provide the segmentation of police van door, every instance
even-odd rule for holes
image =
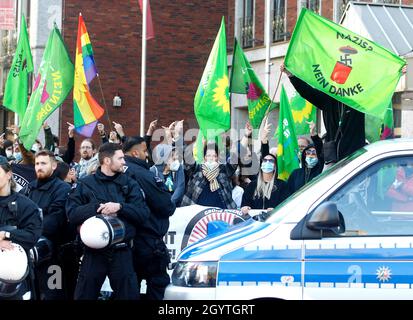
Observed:
[[[413,299],[413,249],[413,156],[400,156],[381,160],[371,165],[355,176],[351,178],[326,198],[323,203],[329,201],[335,204],[344,221],[345,227],[333,232],[323,232],[321,239],[313,240],[305,239],[303,295],[303,299]]]

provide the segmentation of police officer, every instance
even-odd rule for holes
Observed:
[[[15,184],[12,175],[11,167],[8,163],[6,157],[0,156],[0,250],[12,250],[12,243],[20,244],[27,253],[32,248],[39,238],[42,231],[42,220],[38,206],[32,201],[24,196],[15,192]],[[22,285],[16,295],[12,296],[7,299],[16,299],[21,300],[26,287]],[[14,264],[11,268],[15,268]]]
[[[149,210],[145,204],[142,192],[138,184],[122,172],[125,163],[122,148],[119,144],[105,143],[99,149],[99,160],[100,166],[94,174],[79,180],[76,188],[72,190],[66,205],[69,221],[76,225],[81,225],[85,220],[98,214],[106,216],[119,218],[125,225],[125,234],[123,242],[112,244],[109,248],[93,249],[86,247],[82,262],[75,293],[75,299],[97,299],[102,285],[107,275],[114,293],[114,299],[130,300],[139,298],[137,279],[133,267],[132,253],[130,243],[135,235],[135,227],[145,222],[149,216]]]
[[[62,275],[62,266],[58,269],[50,268],[50,266],[58,266],[58,248],[65,241],[62,237],[66,232],[68,224],[65,209],[65,205],[70,189],[70,185],[61,180],[56,173],[57,163],[55,156],[50,150],[40,150],[35,155],[35,169],[37,179],[32,182],[20,191],[33,201],[42,209],[43,217],[43,230],[42,235],[50,245],[50,259],[36,266],[36,272],[38,280],[40,295],[40,300],[53,300],[65,298]]]
[[[138,227],[134,243],[135,243],[134,249],[135,269],[138,279],[139,287],[142,279],[146,279],[147,287],[146,297],[151,300],[161,300],[163,299],[166,286],[170,283],[170,279],[167,273],[167,267],[170,261],[169,253],[163,239],[167,232],[169,227],[169,218],[175,211],[175,205],[171,200],[171,195],[166,189],[162,180],[153,174],[147,161],[148,154],[145,139],[141,137],[130,137],[125,143],[123,149],[125,153],[126,167],[126,173],[139,183],[145,194],[145,199],[151,213],[149,217],[143,224]]]

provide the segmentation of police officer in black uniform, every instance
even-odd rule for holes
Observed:
[[[50,259],[36,266],[36,270],[41,300],[58,300],[65,299],[65,294],[63,286],[62,267],[58,260],[58,250],[60,245],[64,242],[63,235],[65,235],[68,224],[65,208],[66,201],[71,188],[70,185],[61,180],[55,172],[57,166],[57,162],[53,153],[48,150],[39,150],[35,156],[35,169],[37,179],[32,182],[20,191],[33,201],[42,209],[43,217],[43,231],[42,235],[50,245]],[[59,266],[59,269],[50,268],[50,266]]]
[[[139,294],[137,280],[133,267],[131,243],[135,234],[135,227],[144,223],[148,218],[150,213],[145,203],[141,189],[135,181],[123,173],[123,167],[125,163],[122,147],[118,144],[106,143],[99,148],[99,160],[100,166],[94,174],[79,180],[77,186],[70,195],[66,205],[69,221],[76,225],[81,225],[85,220],[98,214],[117,217],[125,224],[125,236],[123,242],[112,244],[109,248],[97,249],[86,248],[81,265],[78,281],[75,291],[75,299],[97,299],[102,285],[107,275],[109,277],[114,299],[128,300],[139,299]]]
[[[146,160],[148,156],[146,143],[144,138],[140,137],[130,137],[125,143],[123,149],[125,153],[126,167],[127,165],[126,173],[139,183],[145,194],[145,199],[151,213],[149,217],[143,224],[138,227],[136,236],[134,249],[135,269],[138,279],[139,287],[142,279],[146,279],[147,285],[147,289],[146,298],[152,300],[161,300],[163,299],[166,286],[170,283],[170,279],[167,273],[167,268],[170,261],[169,253],[163,239],[167,232],[169,227],[169,218],[174,212],[176,208],[174,203],[171,200],[171,195],[166,189],[162,180],[154,175],[149,169],[150,167]]]
[[[42,221],[40,211],[37,205],[32,201],[26,197],[14,191],[16,185],[12,177],[11,167],[8,163],[6,157],[0,156],[0,250],[6,250],[11,249],[11,242],[21,245],[27,253],[34,245],[40,237],[42,230]],[[21,285],[19,290],[15,296],[6,298],[11,299],[21,300],[27,286]]]

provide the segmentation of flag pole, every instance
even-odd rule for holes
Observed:
[[[103,102],[105,109],[107,118],[109,125],[110,132],[109,133],[112,131],[114,131],[112,125],[112,123],[109,116],[109,110],[108,110],[104,96],[103,90],[101,84],[99,73],[96,73],[96,77],[97,77],[100,90],[103,101]]]
[[[270,72],[271,74],[270,67],[270,60],[271,38],[271,34],[270,36],[271,30],[270,26],[271,24],[271,17],[270,12],[271,8],[271,4],[270,0],[265,0],[265,4],[266,8],[265,10],[266,14],[265,29],[265,36],[266,50],[265,71],[265,80],[266,90],[269,95],[270,93]]]
[[[141,87],[140,120],[140,136],[144,137],[145,123],[145,107],[146,73],[146,47],[147,25],[147,0],[143,0],[142,13],[143,18],[142,19],[142,42],[141,65]]]
[[[278,79],[274,94],[271,100],[271,102],[273,102],[275,98],[275,96],[278,90],[282,75],[282,72],[280,72],[280,75]],[[265,115],[264,116],[263,120],[267,117],[270,110],[270,108],[271,104],[270,104],[266,111]]]

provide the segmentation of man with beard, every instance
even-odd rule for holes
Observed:
[[[80,152],[81,158],[78,164],[77,163],[74,167],[76,171],[76,175],[78,179],[85,177],[88,173],[89,169],[98,163],[98,157],[96,153],[96,147],[94,141],[91,139],[84,139],[81,144],[80,147]]]
[[[150,213],[145,203],[141,189],[135,181],[123,173],[123,169],[125,162],[122,148],[119,144],[105,143],[99,149],[99,160],[100,166],[94,174],[79,180],[77,186],[70,195],[66,205],[70,223],[78,226],[91,217],[98,215],[105,217],[115,217],[123,222],[125,234],[121,242],[111,244],[107,247],[101,249],[85,248],[75,292],[75,300],[96,300],[106,276],[108,275],[115,299],[120,300],[134,300],[139,299],[139,294],[136,276],[133,268],[132,253],[132,245],[137,226],[144,224],[148,219]]]
[[[171,196],[165,187],[164,182],[150,171],[150,166],[147,161],[148,154],[147,145],[144,138],[140,137],[130,137],[125,143],[123,147],[125,153],[126,167],[126,173],[139,183],[145,194],[145,199],[150,211],[149,218],[144,221],[138,228],[134,241],[135,245],[134,250],[135,270],[137,274],[139,288],[142,279],[146,279],[147,287],[146,298],[150,300],[161,300],[163,299],[166,286],[171,282],[167,273],[167,269],[170,259],[168,250],[163,239],[169,228],[169,217],[175,212],[175,205],[171,200]]]
[[[58,264],[57,258],[58,248],[64,240],[61,236],[66,233],[67,221],[65,210],[65,206],[66,200],[70,191],[70,186],[59,178],[55,173],[57,163],[54,154],[48,150],[41,150],[35,154],[35,169],[37,179],[33,181],[20,192],[24,194],[34,202],[41,208],[43,217],[43,228],[42,237],[46,238],[50,246],[51,253],[51,257],[37,266],[36,270],[41,300],[52,300],[65,298],[62,286],[61,270],[50,267]]]

